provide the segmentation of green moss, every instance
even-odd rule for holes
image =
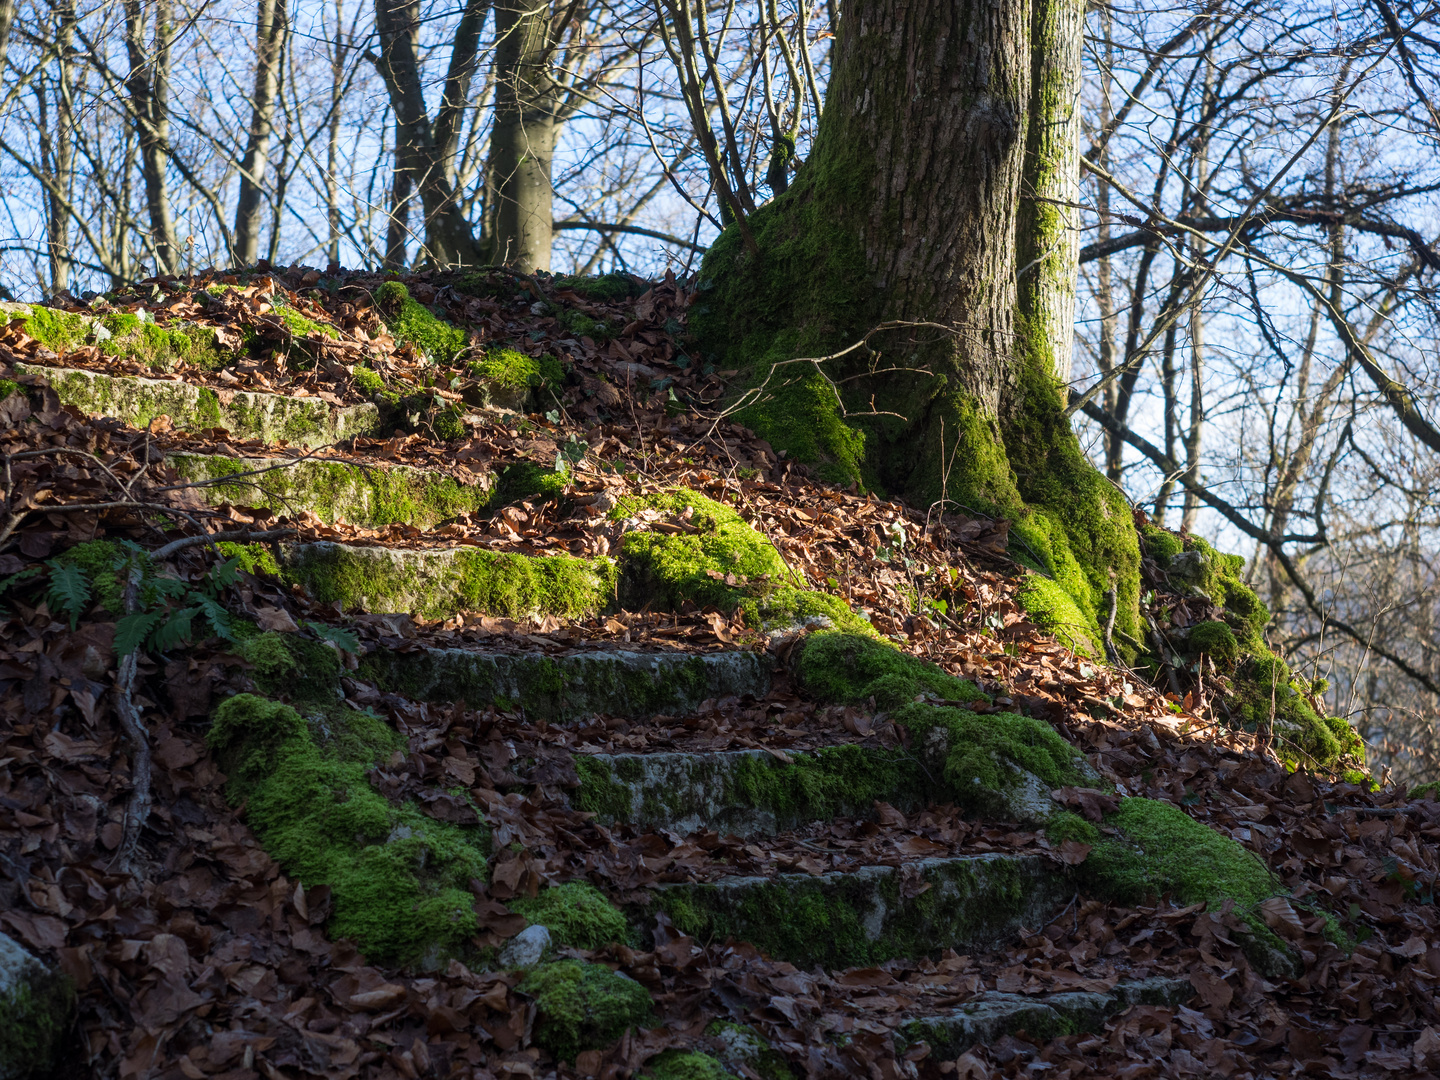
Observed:
[[[607,765],[589,755],[575,755],[574,761],[580,783],[578,789],[572,797],[572,805],[580,811],[592,813],[604,821],[625,821],[630,817],[632,809],[632,796],[629,788],[618,782]]]
[[[8,992],[0,995],[0,1076],[17,1080],[45,1080],[58,1074],[57,1070],[73,1032],[76,995],[72,980],[64,974],[47,970],[37,963],[19,977]]]
[[[304,338],[314,335],[332,339],[339,339],[339,333],[334,327],[326,323],[322,323],[307,317],[287,305],[276,305],[275,312],[281,322],[296,338]]]
[[[747,1025],[717,1020],[706,1027],[705,1036],[721,1040],[725,1047],[724,1057],[728,1061],[740,1061],[765,1080],[793,1080],[793,1075],[783,1056],[774,1050],[755,1029]]]
[[[747,598],[742,605],[749,626],[766,628],[803,625],[816,618],[829,619],[832,628],[847,633],[874,637],[878,634],[867,620],[855,614],[843,600],[831,594],[785,586],[755,598]]]
[[[945,755],[942,775],[956,804],[979,813],[1002,814],[1006,806],[1000,796],[1017,785],[1021,778],[1018,768],[1037,777],[1050,789],[1082,783],[1079,752],[1045,722],[1011,713],[979,715],[959,709],[916,703],[896,708],[891,718],[912,733],[916,744],[928,746],[943,740]]]
[[[1433,781],[1414,787],[1409,794],[1409,798],[1416,800],[1423,799],[1429,799],[1433,801],[1440,801],[1440,781]]]
[[[409,297],[407,288],[400,282],[388,281],[378,287],[374,295],[388,329],[397,341],[406,342],[435,363],[449,363],[468,348],[469,333],[436,316],[432,310]]]
[[[1221,663],[1233,663],[1239,656],[1239,644],[1232,630],[1224,621],[1207,621],[1191,628],[1188,640],[1189,647],[1194,651],[1208,654]]]
[[[266,545],[259,543],[242,544],[230,541],[220,541],[215,547],[227,558],[239,558],[241,569],[250,574],[260,575],[279,576],[280,572],[272,551]]]
[[[463,421],[463,415],[458,408],[452,407],[439,411],[430,422],[436,439],[443,441],[450,441],[464,437],[465,433],[465,427]]]
[[[1168,565],[1170,559],[1184,550],[1184,541],[1180,536],[1154,524],[1148,523],[1139,528],[1146,553],[1163,567]]]
[[[887,643],[860,635],[832,632],[818,632],[810,635],[804,643],[798,665],[798,675],[807,692],[821,701],[860,704],[872,698],[879,709],[891,709],[910,702],[922,694],[948,701],[989,701],[988,697],[970,682],[948,675],[935,665],[907,654]]]
[[[377,372],[367,366],[357,365],[352,372],[352,378],[357,388],[363,393],[372,397],[379,395],[385,390],[384,378]]]
[[[295,634],[259,630],[254,623],[240,617],[232,622],[232,629],[237,639],[233,652],[252,666],[249,674],[256,688],[263,694],[309,707],[329,708],[342,698],[340,683],[341,665],[336,651],[328,644]]]
[[[383,308],[396,309],[409,298],[408,289],[402,282],[391,280],[382,283],[377,287],[373,295],[375,302]]]
[[[20,384],[12,380],[0,378],[0,402],[6,399],[12,394],[20,390]]]
[[[598,276],[558,276],[553,279],[553,288],[558,291],[571,290],[586,298],[603,302],[612,302],[631,297],[638,297],[648,290],[648,284],[621,273],[612,273]]]
[[[80,314],[68,313],[37,305],[30,305],[28,315],[23,318],[22,330],[44,346],[61,355],[81,345],[90,332],[90,320]]]
[[[1106,817],[1105,826],[1120,829],[1121,837],[1101,840],[1081,867],[1082,876],[1094,890],[1107,897],[1127,904],[1168,895],[1183,904],[1231,899],[1250,907],[1283,891],[1267,867],[1251,852],[1168,803],[1141,798],[1124,798],[1117,812]]]
[[[562,945],[591,950],[598,949],[608,944],[627,941],[629,929],[625,916],[602,893],[587,883],[575,881],[543,889],[535,899],[520,898],[511,902],[510,908],[530,921],[547,927],[555,941]]]
[[[739,1080],[715,1058],[704,1053],[690,1051],[666,1050],[647,1062],[639,1076],[653,1080]]]
[[[624,589],[640,603],[649,602],[656,609],[677,609],[686,602],[733,611],[751,594],[792,582],[791,575],[773,545],[729,507],[683,487],[653,495],[622,497],[608,515],[614,521],[654,511],[687,530],[677,534],[648,531],[629,532],[621,540],[626,560]]]
[[[559,361],[549,355],[536,359],[509,348],[491,348],[480,358],[470,363],[467,369],[470,376],[510,389],[539,388],[546,385],[557,386],[564,381],[565,373]]]
[[[252,665],[262,676],[273,677],[284,675],[297,669],[297,662],[288,645],[284,635],[275,631],[265,631],[241,641],[236,648],[236,654]]]
[[[228,776],[227,795],[233,803],[244,803],[247,821],[271,856],[306,885],[330,885],[335,909],[328,928],[335,937],[352,938],[371,961],[434,966],[445,957],[458,954],[478,929],[468,882],[485,879],[489,837],[482,826],[463,826],[426,817],[413,804],[393,805],[369,785],[365,769],[403,747],[403,738],[372,716],[341,709],[311,725],[292,707],[243,693],[219,705],[207,740]]]
[[[1032,621],[1048,630],[1058,639],[1073,651],[1092,658],[1103,657],[1103,649],[1098,629],[1076,603],[1072,594],[1056,581],[1039,573],[1025,575],[1019,594],[1024,608]]]
[[[571,960],[563,960],[536,967],[516,989],[535,998],[538,1015],[534,1035],[536,1043],[560,1060],[571,1062],[585,1049],[604,1049],[620,1038],[629,1027],[646,1024],[653,1016],[650,996],[643,986],[601,965]]]
[[[556,317],[558,323],[576,337],[589,337],[598,344],[603,344],[615,335],[615,331],[605,320],[594,318],[576,309],[567,309],[560,312]]]
[[[915,755],[907,750],[876,750],[848,744],[822,748],[812,754],[795,755],[788,764],[747,757],[726,775],[722,802],[727,808],[745,807],[772,811],[781,822],[828,821],[847,813],[867,813],[875,800],[919,806],[945,792],[934,784]]]
[[[530,462],[519,462],[505,468],[499,475],[486,507],[491,513],[524,500],[533,500],[539,502],[559,501],[571,479],[570,471],[558,472],[553,469],[543,468]]]

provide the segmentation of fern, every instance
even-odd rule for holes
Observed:
[[[122,657],[135,651],[145,643],[156,626],[167,616],[168,612],[163,610],[138,611],[125,615],[117,622],[114,643],[116,654]]]
[[[183,642],[188,642],[192,636],[192,624],[194,617],[201,610],[197,607],[188,607],[170,613],[168,618],[157,627],[149,638],[148,647],[150,651],[163,652]]]
[[[230,615],[223,605],[216,600],[206,596],[195,596],[195,601],[199,609],[210,623],[216,635],[226,642],[233,643],[237,641],[231,625]]]
[[[330,642],[342,650],[351,654],[358,654],[360,650],[360,643],[358,638],[353,632],[321,623],[315,622],[307,622],[303,625],[322,639]]]
[[[89,609],[92,592],[90,583],[84,571],[77,564],[51,564],[50,565],[50,586],[45,597],[52,610],[68,616],[72,631],[78,626],[79,618]]]

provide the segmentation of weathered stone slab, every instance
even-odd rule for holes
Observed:
[[[258,439],[269,443],[284,440],[290,445],[306,447],[329,445],[347,437],[380,435],[384,426],[378,408],[372,403],[336,407],[316,397],[299,398],[247,391],[221,391],[180,381],[151,379],[138,376],[117,376],[86,370],[17,363],[14,370],[44,377],[63,403],[87,413],[116,418],[142,429],[160,415],[168,415],[175,427],[190,431],[222,426],[238,439]]]
[[[722,941],[731,938],[752,943],[770,956],[808,968],[816,963],[834,969],[880,963],[892,958],[913,957],[950,947],[961,951],[993,946],[1014,937],[1024,927],[1033,930],[1045,924],[1074,891],[1063,868],[1041,857],[992,854],[918,860],[902,870],[881,865],[819,875],[781,874],[770,877],[735,877],[713,882],[656,886],[652,905],[665,911],[680,931],[703,940]]]
[[[295,516],[299,511],[310,511],[331,525],[340,520],[367,527],[401,524],[427,528],[463,513],[479,511],[488,497],[488,475],[482,485],[464,485],[446,474],[399,465],[359,465],[348,462],[318,459],[245,458],[172,452],[165,458],[185,481],[207,482],[194,490],[207,505],[232,504],[246,506],[263,506],[278,514]]]
[[[382,687],[418,700],[450,702],[463,701],[474,708],[494,701],[508,707],[523,707],[528,717],[563,722],[600,714],[647,719],[656,714],[674,715],[692,711],[705,699],[747,693],[762,695],[769,690],[772,660],[767,656],[738,650],[703,654],[657,653],[611,650],[569,655],[515,654],[458,649],[427,649],[412,651],[374,650],[361,659],[360,673]]]
[[[782,758],[761,749],[702,753],[595,754],[575,756],[581,787],[571,800],[577,808],[593,812],[604,825],[619,821],[686,834],[706,829],[745,837],[769,835],[819,820],[873,816],[876,799],[908,812],[944,797],[912,751],[848,743],[811,752],[789,752]]]
[[[569,618],[585,617],[606,610],[614,595],[615,563],[610,558],[580,559],[564,555],[528,556],[516,553],[499,553],[473,546],[438,549],[413,549],[361,546],[322,541],[280,545],[279,567],[287,581],[304,585],[318,601],[340,603],[345,609],[383,613],[410,613],[438,619],[462,612],[477,612],[512,618],[554,616]]]
[[[982,994],[950,1012],[909,1021],[900,1028],[895,1039],[903,1047],[923,1042],[929,1044],[932,1054],[941,1059],[953,1059],[977,1044],[986,1044],[1022,1030],[1028,1035],[1043,1040],[1063,1035],[1101,1030],[1107,1020],[1138,1004],[1173,1007],[1190,999],[1195,992],[1186,978],[1154,977],[1119,983],[1109,992],[1067,992],[1036,996],[995,992]]]

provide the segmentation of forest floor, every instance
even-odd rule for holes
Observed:
[[[154,283],[70,309],[70,323],[14,310],[0,340],[0,376],[18,387],[0,403],[5,482],[0,566],[0,929],[73,981],[79,1002],[58,1075],[130,1078],[795,1076],[948,1077],[1430,1076],[1440,1074],[1440,924],[1435,905],[1440,802],[1284,767],[1264,738],[1225,726],[1223,669],[1180,670],[1158,690],[1133,672],[1079,655],[1025,617],[1005,522],[930,512],[824,484],[715,410],[730,375],[687,353],[683,285],[485,274],[463,281],[405,276],[410,301],[385,300],[382,275],[288,271]],[[766,628],[743,603],[774,585],[742,570],[661,595],[622,581],[603,604],[474,589],[408,564],[397,589],[424,602],[386,604],[387,579],[307,577],[295,551],[324,542],[418,558],[460,552],[597,561],[623,553],[629,535],[687,536],[693,514],[652,501],[622,517],[623,500],[679,490],[698,492],[740,515],[806,590],[837,597],[888,643],[983,691],[968,713],[1038,718],[1082,752],[1099,778],[1052,796],[1102,828],[1125,798],[1164,801],[1252,852],[1274,873],[1275,895],[1255,907],[1157,896],[1127,907],[1088,890],[1082,871],[1093,845],[1047,839],[1045,827],[942,801],[889,803],[749,833],[581,809],[585,759],[755,751],[787,765],[828,747],[907,751],[912,734],[873,700],[827,701],[796,668],[814,619]],[[217,704],[263,685],[264,659],[216,633],[201,596],[263,633],[277,632],[335,658],[337,705],[384,719],[404,745],[365,773],[384,798],[460,828],[482,821],[494,838],[486,877],[468,881],[476,922],[464,950],[438,964],[382,965],[326,930],[335,899],[266,852],[207,738]],[[668,888],[751,878],[785,881],[888,869],[908,902],[932,887],[916,867],[974,856],[1032,859],[1065,887],[1065,900],[1011,933],[848,965],[791,961],[734,935],[686,935],[654,900]],[[676,708],[557,717],[506,698],[461,699],[370,676],[387,655],[403,667],[440,649],[564,664],[596,656],[759,657],[761,681]],[[558,1053],[533,983],[495,958],[528,925],[520,902],[576,880],[591,883],[632,920],[627,939],[561,945],[556,955],[620,971],[648,993],[650,1014],[601,1044]],[[154,558],[174,592],[138,630],[94,574],[78,596],[65,552],[100,538],[150,551],[205,532],[261,541],[238,566],[199,543]],[[280,438],[225,422],[248,394],[321,402],[332,418],[365,407],[368,426],[337,438]],[[1184,993],[1050,1029],[1019,1007],[1162,977]],[[1011,1009],[985,1038],[938,1045],[913,1025],[981,1006]],[[1180,628],[1208,616],[1147,559],[1149,613]],[[1246,916],[1262,919],[1297,961],[1292,971],[1262,974],[1245,948]],[[188,418],[149,382],[208,388],[209,425]],[[403,499],[382,483],[341,504],[353,476],[424,477]],[[86,409],[75,371],[106,378],[109,407]],[[741,1054],[716,1021],[747,1025],[769,1050]],[[269,696],[298,700],[311,671],[285,669]],[[267,486],[267,478],[322,464],[329,481]],[[500,368],[502,346],[534,360],[518,382]],[[141,771],[154,792],[141,830],[134,819]],[[232,462],[198,480],[185,458]],[[116,629],[142,642],[127,670]],[[144,752],[124,721],[132,707],[143,723]]]

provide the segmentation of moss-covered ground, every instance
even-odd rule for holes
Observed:
[[[67,1053],[67,1044],[72,1037],[76,999],[75,985],[69,976],[34,964],[25,972],[16,972],[17,978],[8,991],[0,994],[0,1076],[17,1080],[58,1080],[65,1059],[79,1056]]]
[[[628,941],[630,929],[624,914],[593,886],[583,882],[576,881],[543,889],[535,899],[521,898],[511,901],[510,908],[533,923],[544,925],[558,944],[582,949],[595,950],[609,944]]]
[[[740,1080],[730,1072],[714,1057],[703,1052],[671,1050],[660,1054],[650,1060],[640,1074],[641,1080]]]
[[[386,281],[376,289],[374,297],[388,328],[397,340],[409,343],[418,351],[436,363],[451,364],[468,348],[468,332],[436,316],[430,309],[411,298],[405,284],[395,281]]]
[[[627,1028],[644,1025],[652,1018],[653,1008],[649,993],[637,982],[602,965],[574,960],[562,960],[538,966],[516,988],[535,999],[538,1015],[534,1030],[535,1042],[557,1058],[572,1063],[581,1052],[587,1049],[607,1047],[622,1036]]]
[[[431,819],[412,805],[394,805],[369,785],[366,768],[403,750],[404,740],[378,717],[348,709],[333,709],[308,720],[290,706],[242,693],[218,706],[207,740],[229,778],[226,794],[234,804],[244,804],[246,819],[272,857],[304,885],[330,885],[334,908],[328,929],[335,937],[352,939],[375,962],[436,967],[446,957],[461,953],[478,928],[468,882],[487,878],[488,832],[481,824],[467,826]]]

